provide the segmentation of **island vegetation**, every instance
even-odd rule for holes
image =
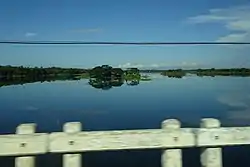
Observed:
[[[70,68],[50,67],[51,68],[36,67],[30,68],[32,67],[27,67],[19,66],[21,67],[9,66],[0,66],[0,78],[25,78],[23,77],[30,78],[41,78],[51,76],[51,77],[58,76],[63,76],[61,75],[68,76],[75,76],[84,74],[88,74],[88,70],[84,69]]]
[[[250,69],[245,68],[241,68],[225,69],[218,69],[213,68],[209,69],[199,69],[187,71],[192,74],[196,74],[198,76],[213,76],[211,77],[218,76],[238,76],[243,77],[250,76]]]
[[[168,70],[161,72],[161,75],[175,78],[181,78],[185,76],[187,72],[187,71],[181,69],[178,69],[174,70]]]
[[[47,68],[39,67],[41,68],[35,67],[27,67],[19,66],[21,67],[9,66],[0,66],[0,87],[3,86],[21,84],[37,82],[39,82],[61,80],[74,80],[88,77],[88,70],[84,69],[69,68],[65,68],[53,67]]]
[[[111,66],[107,65],[101,65],[103,66],[99,66],[92,68],[94,69],[89,70],[89,74],[91,78],[104,78],[102,79],[108,78],[112,79],[121,78],[124,76],[124,71],[122,69],[118,68],[112,68]]]
[[[89,84],[93,87],[99,89],[107,90],[113,88],[111,87],[115,87],[122,86],[125,82],[128,83],[126,84],[131,86],[138,85],[141,77],[139,70],[140,69],[135,68],[127,69],[128,70],[123,70],[120,68],[114,68],[108,65],[101,65],[103,66],[99,66],[95,67],[89,71],[89,77],[90,75]]]
[[[161,75],[170,77],[181,78],[187,75],[188,74],[193,74],[201,77],[204,76],[212,76],[210,77],[219,76],[236,76],[245,77],[250,76],[250,69],[246,68],[240,68],[222,69],[217,69],[213,68],[209,69],[199,69],[185,70],[181,69],[163,70],[151,70],[150,69],[150,73],[158,73],[156,72],[161,73]],[[149,71],[142,71],[145,72],[149,72]]]
[[[200,76],[212,76],[210,77],[219,76],[236,76],[245,77],[250,76],[250,69],[248,68],[217,69],[213,68],[209,69],[196,69],[188,70],[180,69],[158,70],[140,70],[137,68],[131,68],[124,70],[120,68],[114,68],[108,65],[100,65],[102,66],[97,66],[91,69],[71,68],[49,67],[48,68],[42,67],[27,67],[19,66],[21,67],[9,66],[0,66],[0,86],[12,85],[29,83],[38,82],[43,82],[47,81],[49,82],[59,80],[70,80],[89,79],[89,84],[94,87],[100,89],[109,89],[113,87],[121,86],[125,83],[131,86],[138,85],[140,81],[147,81],[151,80],[149,76],[145,74],[150,73],[159,73],[164,76],[172,77],[177,78],[181,78],[189,74]]]

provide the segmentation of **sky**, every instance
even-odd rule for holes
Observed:
[[[223,1],[213,0],[125,0],[121,1],[115,0],[42,0],[0,0],[0,40],[42,41],[65,40],[95,41],[152,42],[177,42],[200,41],[223,42],[250,42],[250,0],[227,0]],[[88,68],[103,64],[108,64],[116,67],[161,68],[202,68],[213,67],[217,68],[232,67],[250,67],[250,45],[238,46],[227,45],[219,46],[212,45],[200,46],[202,45],[188,46],[181,45],[175,46],[153,46],[77,45],[18,45],[0,44],[0,65],[8,65],[41,66],[45,67],[52,66],[67,67]]]

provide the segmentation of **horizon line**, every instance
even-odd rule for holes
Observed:
[[[38,45],[250,45],[250,42],[205,42],[207,41],[201,42],[159,42],[115,42],[99,41],[95,42],[87,41],[17,41],[13,40],[5,41],[1,41],[0,39],[0,44],[20,44],[29,45],[33,44]]]
[[[37,69],[46,68],[54,68],[71,69],[81,69],[86,70],[91,69],[93,68],[87,68],[71,67],[65,67],[55,66],[51,66],[47,67],[41,66],[40,67],[36,66],[33,67],[20,65],[19,66],[15,65],[0,65],[0,67],[6,67],[10,66],[8,67],[21,68],[19,67],[28,68],[39,68]],[[182,68],[184,67],[180,67],[176,68],[178,67],[172,68],[174,67],[169,67],[171,70],[174,69],[190,70],[207,69],[250,69],[250,67],[226,67],[228,68],[224,67],[203,67],[191,68],[191,67],[187,69],[186,67]],[[156,69],[151,68],[151,69],[147,67],[143,69],[142,68],[134,67],[123,67],[120,69],[125,69],[136,68],[140,70],[159,70],[159,71],[163,70],[167,70],[168,67],[167,67],[164,69],[160,69],[154,68]],[[115,68],[117,68],[116,66]]]

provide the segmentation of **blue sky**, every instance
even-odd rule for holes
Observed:
[[[41,1],[27,0],[23,1],[17,0],[2,0],[0,3],[0,40],[70,40],[93,41],[116,41],[133,42],[148,41],[152,42],[163,41],[169,41],[173,42],[184,41],[225,41],[250,42],[250,2],[246,0],[229,0],[225,1],[211,0],[191,0],[187,1],[179,0],[128,0],[124,1],[110,0],[103,1],[99,0],[39,0]],[[14,45],[0,44],[0,65],[46,66],[77,67],[91,67],[101,64],[108,64],[121,67],[166,67],[170,68],[181,67],[250,67],[250,46],[115,46],[111,45],[107,46],[87,46],[79,45],[73,46],[45,45],[41,46],[35,45]]]

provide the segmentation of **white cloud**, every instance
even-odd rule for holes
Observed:
[[[25,33],[25,37],[33,37],[37,35],[37,33],[30,32],[26,32],[28,33]]]
[[[230,34],[226,36],[221,37],[215,41],[220,42],[228,42],[232,41],[237,42],[241,42],[246,41],[244,40],[248,38],[246,37],[250,35],[247,33],[241,33],[237,34]]]
[[[188,18],[188,22],[194,24],[215,23],[220,24],[227,30],[231,33],[225,36],[222,36],[215,40],[218,42],[250,42],[250,5],[246,5],[244,6],[240,6],[222,9],[213,9],[209,10],[207,14],[197,16]]]
[[[219,102],[227,105],[231,107],[242,107],[244,108],[249,106],[244,102],[244,100],[241,96],[229,95],[224,95],[226,96],[222,96],[217,99]]]
[[[157,68],[155,69],[163,68],[161,69],[174,68],[189,68],[196,67],[199,65],[195,62],[182,62],[178,64],[173,64],[161,63],[145,64],[132,63],[128,62],[128,63],[118,65],[118,68],[137,68],[142,69],[140,68],[148,69],[152,69]]]
[[[145,66],[141,64],[133,64],[128,62],[128,63],[118,65],[119,68],[141,68]]]
[[[195,62],[192,62],[191,64],[192,66],[196,66],[199,65]]]
[[[152,64],[149,66],[157,68],[158,67],[160,67],[160,64]]]
[[[186,67],[193,67],[199,65],[195,62],[185,62],[185,61],[181,63],[181,66]]]
[[[158,64],[157,63],[149,64],[144,64],[132,63],[128,62],[128,63],[118,65],[119,68],[146,68],[144,69],[151,68],[155,68],[166,67],[169,66],[165,63],[166,64],[162,63]]]
[[[180,64],[185,65],[187,64],[187,62],[183,62]]]

